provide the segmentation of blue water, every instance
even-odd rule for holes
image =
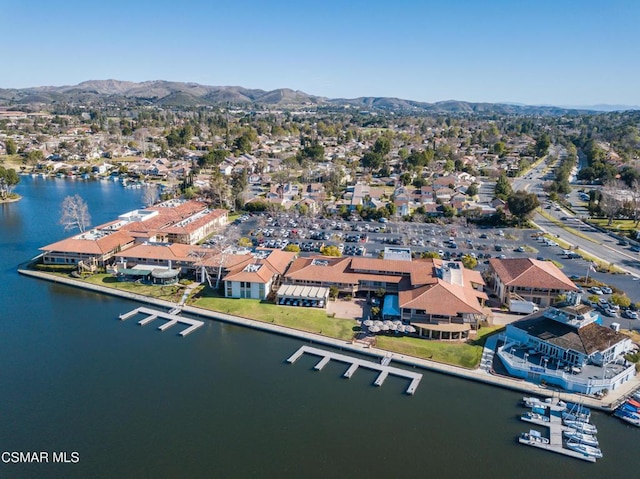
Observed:
[[[95,225],[141,205],[142,190],[126,190],[114,183],[25,178],[17,190],[25,199],[0,208],[0,451],[77,451],[81,460],[76,464],[0,464],[0,478],[183,478],[461,478],[635,478],[640,467],[637,445],[639,431],[605,415],[593,413],[605,458],[594,465],[517,445],[515,437],[531,425],[518,421],[520,394],[426,371],[414,398],[403,394],[409,382],[390,376],[380,388],[372,386],[376,373],[359,369],[349,381],[341,377],[347,365],[331,362],[320,373],[312,370],[317,358],[304,356],[291,366],[284,360],[301,345],[301,341],[210,321],[185,339],[173,331],[160,332],[153,326],[139,327],[135,321],[118,322],[117,315],[138,306],[134,303],[17,275],[17,265],[37,254],[39,247],[67,236],[57,222],[63,196],[79,193],[88,203]]]

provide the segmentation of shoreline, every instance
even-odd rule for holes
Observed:
[[[518,379],[491,374],[479,368],[473,370],[397,353],[377,348],[366,347],[352,342],[251,319],[191,306],[184,305],[181,310],[189,314],[213,320],[220,321],[284,336],[291,337],[305,341],[382,359],[391,355],[392,360],[407,366],[454,376],[520,392],[548,397],[557,397],[564,401],[577,402],[589,407],[611,413],[622,399],[640,386],[640,377],[636,375],[634,379],[622,385],[616,390],[610,392],[603,400],[568,392],[560,392]],[[175,307],[176,303],[129,292],[87,283],[70,278],[66,278],[43,272],[23,269],[18,269],[19,274],[100,293],[132,300],[137,302],[169,308]]]
[[[19,201],[23,198],[21,195],[15,195],[17,196],[13,198],[1,199],[0,200],[0,204],[6,204],[13,203]]]

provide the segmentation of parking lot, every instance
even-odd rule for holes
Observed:
[[[436,252],[446,259],[458,259],[467,254],[478,258],[478,269],[482,272],[491,257],[510,258],[517,257],[521,258],[530,257],[542,260],[554,260],[561,264],[564,274],[572,278],[589,276],[627,294],[633,303],[640,303],[640,282],[628,275],[602,273],[588,270],[591,263],[581,258],[579,251],[566,252],[554,241],[536,237],[534,230],[510,229],[483,229],[458,222],[451,224],[392,222],[379,223],[354,220],[309,218],[285,213],[272,216],[266,215],[248,216],[238,224],[242,235],[251,239],[254,244],[274,248],[283,248],[290,244],[298,245],[303,255],[320,252],[321,247],[335,245],[343,255],[377,257],[388,246],[406,246],[417,254],[424,252]]]

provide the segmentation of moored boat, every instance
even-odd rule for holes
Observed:
[[[521,415],[521,420],[529,422],[548,422],[550,421],[549,417],[543,415],[535,412],[526,412]]]
[[[534,397],[523,397],[523,402],[526,407],[541,407],[545,408],[549,406],[551,403],[551,398],[547,398],[544,400]]]
[[[567,448],[585,455],[591,457],[598,459],[603,457],[601,450],[597,447],[587,445],[583,443],[573,441],[569,441],[565,444]]]
[[[598,441],[596,437],[592,435],[579,432],[572,430],[564,430],[563,434],[569,441],[573,441],[581,443],[586,445],[593,446],[597,447],[599,445]]]
[[[588,422],[590,418],[591,413],[590,409],[587,408],[579,404],[567,402],[566,405],[565,411],[570,414],[582,419]]]
[[[597,434],[597,429],[595,425],[585,422],[568,419],[563,419],[563,424],[568,427],[580,432],[588,434]]]
[[[545,444],[549,444],[550,442],[548,438],[542,436],[541,433],[535,430],[531,430],[528,432],[523,432],[519,437],[519,441],[520,443],[541,445]]]
[[[619,407],[619,408],[614,411],[613,415],[628,423],[638,427],[640,427],[640,414],[634,413]]]
[[[638,408],[640,408],[640,401],[636,400],[632,398],[628,398],[626,402],[632,406]]]

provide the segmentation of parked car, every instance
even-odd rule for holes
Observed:
[[[599,295],[603,295],[604,294],[602,290],[598,287],[594,287],[596,286],[589,288],[589,290],[588,291],[593,294]]]
[[[604,286],[600,288],[604,294],[612,294],[613,290],[609,287]]]
[[[626,310],[622,312],[622,316],[628,319],[638,319],[639,317],[637,312],[635,311],[630,310]]]
[[[630,251],[636,252],[640,252],[640,246],[637,246],[635,245],[630,248]]]

